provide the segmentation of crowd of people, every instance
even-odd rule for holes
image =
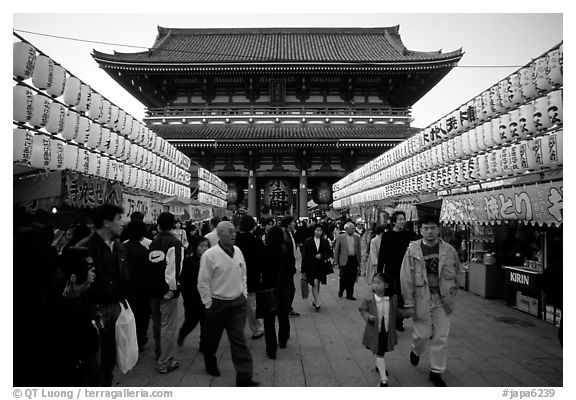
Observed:
[[[166,374],[180,367],[175,353],[195,327],[200,326],[199,350],[203,355],[205,371],[212,376],[220,376],[216,354],[224,329],[227,333],[238,386],[258,386],[253,379],[253,362],[244,332],[247,322],[253,339],[265,338],[266,355],[275,360],[278,349],[286,348],[291,334],[290,318],[300,315],[292,306],[296,291],[297,253],[301,254],[302,280],[312,288],[312,309],[319,313],[321,308],[320,288],[335,268],[339,271],[339,296],[354,301],[354,287],[360,275],[372,284],[373,293],[362,301],[359,310],[367,322],[362,343],[376,355],[376,367],[381,376],[380,386],[388,386],[384,354],[394,349],[397,331],[403,331],[403,319],[410,316],[414,322],[413,343],[409,361],[416,366],[427,342],[430,338],[430,380],[437,386],[444,386],[441,374],[446,366],[446,348],[456,287],[455,275],[459,269],[458,255],[451,246],[438,237],[439,221],[429,218],[421,221],[422,237],[407,229],[404,212],[393,213],[390,226],[375,224],[370,231],[365,229],[365,221],[346,218],[297,221],[291,216],[256,220],[251,215],[244,215],[232,221],[215,217],[200,226],[180,222],[169,212],[160,213],[154,226],[146,226],[141,213],[132,213],[126,227],[121,224],[122,208],[107,203],[93,211],[91,226],[77,225],[66,243],[56,238],[48,217],[25,220],[15,233],[14,252],[22,255],[14,269],[15,296],[14,315],[14,386],[112,386],[116,356],[115,323],[123,307],[131,307],[135,317],[138,346],[141,352],[151,342],[147,336],[151,320],[157,373]],[[183,296],[184,322],[178,327],[179,294]],[[16,296],[21,286],[27,287],[26,296]]]

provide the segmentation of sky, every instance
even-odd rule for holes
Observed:
[[[276,13],[272,14],[202,14],[186,12],[179,14],[99,14],[95,13],[63,14],[16,13],[13,17],[13,29],[82,40],[111,43],[115,45],[82,42],[19,32],[26,39],[104,96],[140,120],[144,117],[144,107],[102,70],[91,57],[92,49],[104,52],[137,52],[145,50],[120,45],[151,47],[157,34],[157,26],[180,28],[252,27],[383,27],[400,25],[400,34],[405,46],[410,50],[423,51],[441,50],[447,52],[462,48],[465,53],[459,64],[438,84],[412,107],[413,127],[423,128],[450,112],[563,40],[563,14],[433,14],[381,13],[315,14],[311,13],[299,14]]]

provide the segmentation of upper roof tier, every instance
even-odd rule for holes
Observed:
[[[439,51],[424,52],[408,50],[403,44],[399,34],[399,26],[380,28],[240,28],[212,29],[183,29],[158,27],[158,35],[154,44],[148,51],[133,53],[121,53],[107,54],[94,50],[93,57],[100,63],[126,65],[145,65],[156,66],[198,64],[226,65],[235,64],[303,64],[318,63],[322,64],[369,63],[384,65],[421,64],[430,64],[456,62],[462,57],[463,53],[461,49],[446,53]]]

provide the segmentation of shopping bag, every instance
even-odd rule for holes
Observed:
[[[136,329],[136,325],[134,315],[127,301],[126,302],[127,308],[120,302],[121,312],[115,324],[116,352],[117,355],[116,360],[118,369],[125,374],[134,367],[138,360],[138,347]]]
[[[303,299],[307,299],[309,295],[309,289],[307,280],[303,278],[301,278],[301,289],[302,297]]]

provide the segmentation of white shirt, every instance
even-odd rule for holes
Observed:
[[[388,332],[389,322],[389,317],[390,305],[388,296],[380,297],[375,293],[374,296],[376,302],[378,313],[378,328],[381,332],[381,327],[382,319],[384,318],[385,327],[385,331]]]
[[[203,303],[207,309],[212,305],[212,298],[224,300],[232,300],[237,298],[243,294],[247,298],[246,264],[242,252],[238,247],[234,246],[234,255],[232,258],[218,245],[209,249],[201,256],[200,267],[197,286]]]
[[[219,239],[216,228],[213,229],[213,230],[204,236],[209,241],[210,245],[210,247],[213,247],[217,245],[219,241]]]
[[[318,238],[314,237],[314,241],[316,246],[317,251],[319,251],[320,243],[320,238]]]

